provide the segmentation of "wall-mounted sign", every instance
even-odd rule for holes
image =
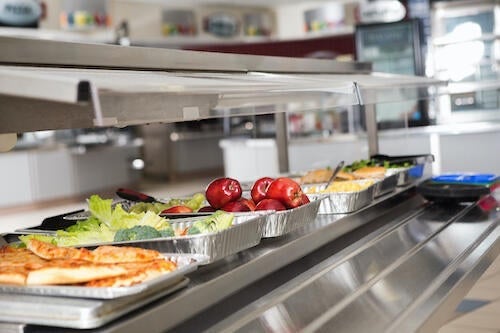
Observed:
[[[233,37],[239,34],[239,30],[240,24],[239,20],[235,17],[229,14],[220,12],[222,13],[216,13],[209,16],[204,20],[204,30],[218,37],[225,37],[223,38]]]
[[[36,0],[0,0],[0,25],[17,27],[36,26],[40,17],[42,13],[42,9],[40,3]]]
[[[382,0],[378,1],[366,2],[360,4],[359,11],[359,16],[360,22],[365,23],[381,23],[396,22],[401,20],[405,18],[406,14],[406,10],[404,6],[400,1],[396,0]]]

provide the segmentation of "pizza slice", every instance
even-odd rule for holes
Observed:
[[[26,284],[26,279],[28,275],[29,270],[22,266],[16,266],[8,267],[4,266],[0,268],[0,284],[17,285],[22,285]]]
[[[84,248],[59,247],[52,244],[35,239],[31,238],[26,244],[27,248],[41,258],[49,260],[54,259],[70,259],[79,260],[92,261],[92,251]]]
[[[35,267],[38,265],[44,265],[47,261],[32,253],[30,250],[17,248],[12,248],[5,246],[0,248],[0,268],[7,267],[25,267],[27,264],[31,267]]]
[[[56,259],[58,260],[52,260],[44,266],[33,270],[29,270],[26,280],[26,285],[50,285],[73,284],[83,283],[97,279],[102,279],[127,274],[127,268],[118,265],[108,264],[95,264],[80,260]]]
[[[162,274],[176,269],[176,264],[166,259],[157,251],[131,247],[102,246],[93,251],[82,249],[58,247],[35,239],[30,239],[27,245],[28,249],[15,248],[7,246],[0,247],[0,284],[25,285],[67,285],[76,284],[94,287],[105,287],[130,286],[156,277]]]
[[[100,263],[116,263],[139,262],[146,262],[164,258],[158,251],[132,247],[103,246],[101,246],[92,251],[93,258],[93,262]]]
[[[157,260],[147,263],[133,263],[121,265],[127,268],[128,273],[120,276],[91,281],[83,285],[89,287],[123,287],[135,285],[155,278],[167,272],[170,272],[176,269],[176,265],[172,262],[167,260]]]

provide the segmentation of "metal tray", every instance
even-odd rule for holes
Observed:
[[[316,197],[311,199],[311,202],[305,205],[289,210],[275,212],[267,216],[262,235],[263,238],[268,238],[281,236],[293,231],[308,224],[313,223],[317,216],[319,207],[322,202],[323,197]]]
[[[342,214],[354,212],[370,204],[374,198],[374,194],[376,183],[361,191],[353,192],[340,192],[320,194],[307,194],[311,200],[315,200],[319,198],[323,198],[319,207],[318,214]],[[327,184],[319,185],[320,189],[321,187]],[[304,186],[306,192],[308,186]]]
[[[139,294],[110,300],[61,297],[11,294],[0,294],[0,322],[19,323],[81,329],[90,329],[99,327],[125,314],[142,307],[155,300],[175,292],[189,284],[189,278],[182,278],[169,284],[156,285]]]
[[[178,267],[175,271],[163,274],[157,278],[135,285],[128,287],[103,287],[65,286],[46,285],[42,286],[26,286],[0,285],[0,293],[23,294],[28,295],[51,296],[60,296],[78,298],[107,299],[113,299],[140,294],[150,289],[160,289],[178,282],[183,279],[185,275],[197,269],[198,266],[207,262],[208,258],[203,255],[191,255],[181,254],[163,253],[164,257],[177,263]]]
[[[204,264],[210,263],[222,258],[241,251],[259,244],[262,236],[262,229],[269,213],[270,212],[263,212],[259,214],[236,214],[233,222],[233,226],[229,228],[216,233],[191,235],[123,242],[106,243],[107,245],[128,246],[132,246],[156,250],[160,252],[201,254],[207,256],[207,260]],[[172,227],[182,229],[191,225],[199,219],[199,218],[178,219],[171,222]],[[105,244],[92,244],[95,246]]]
[[[387,170],[388,174],[396,174],[398,175],[397,180],[397,186],[405,186],[409,184],[422,177],[424,165],[422,164],[420,165],[416,165],[412,167],[404,168],[391,168]]]
[[[398,173],[389,173],[381,180],[377,181],[374,185],[374,198],[376,198],[388,193],[394,191],[397,186],[399,177]]]

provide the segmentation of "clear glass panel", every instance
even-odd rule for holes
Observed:
[[[481,31],[481,34],[493,33],[495,25],[494,11],[489,11],[473,15],[443,18],[443,22],[444,30],[446,34],[458,34],[463,31],[467,30],[469,34],[470,33],[475,30]],[[462,38],[466,36],[462,36]]]

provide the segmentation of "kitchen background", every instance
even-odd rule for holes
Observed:
[[[377,105],[381,153],[390,154],[434,153],[436,159],[431,172],[465,171],[500,172],[498,145],[500,141],[500,99],[497,88],[490,88],[498,79],[500,6],[498,1],[429,1],[425,0],[335,1],[221,1],[97,0],[0,0],[0,34],[85,42],[269,55],[371,61],[376,71],[430,76],[449,81],[452,94],[427,103],[399,103]],[[92,193],[102,193],[124,185],[137,186],[145,182],[176,182],[202,177],[225,174],[243,180],[251,180],[263,175],[276,175],[278,171],[274,115],[237,117],[171,124],[160,124],[119,129],[50,131],[20,134],[15,149],[0,155],[0,213],[39,203],[47,204],[69,198],[83,198]],[[367,157],[368,151],[363,112],[355,108],[339,108],[320,112],[288,113],[290,170],[296,171],[336,164],[340,160],[350,161]],[[36,8],[31,11],[35,20],[12,20],[12,15],[24,8]]]

